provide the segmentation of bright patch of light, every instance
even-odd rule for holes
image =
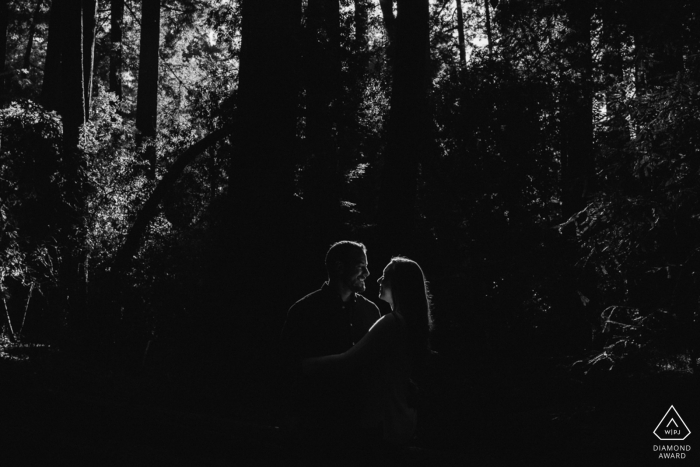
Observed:
[[[488,40],[486,36],[482,36],[480,35],[475,37],[475,38],[472,42],[473,47],[476,48],[482,48],[487,46],[488,44]]]

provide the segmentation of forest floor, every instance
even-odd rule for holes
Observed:
[[[39,344],[15,344],[0,339],[0,464],[7,467],[68,465],[111,466],[171,465],[180,466],[299,465],[300,453],[289,449],[282,434],[259,404],[239,404],[237,409],[217,410],[216,396],[208,403],[205,391],[184,387],[140,371],[108,371],[77,356]],[[689,466],[697,464],[698,453],[692,450],[682,459],[659,461],[654,446],[661,444],[652,433],[672,403],[693,432],[700,424],[697,384],[691,375],[678,373],[583,380],[566,371],[520,366],[516,368],[486,368],[474,371],[468,378],[436,378],[425,394],[418,439],[401,460],[403,465],[450,466],[640,466],[671,462]],[[319,465],[340,465],[338,460],[325,462],[309,456]],[[681,443],[700,450],[690,437]],[[345,465],[360,465],[346,459]]]

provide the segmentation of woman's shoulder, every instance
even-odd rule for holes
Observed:
[[[377,320],[370,330],[379,333],[393,333],[401,328],[404,324],[402,319],[396,312],[388,313]]]

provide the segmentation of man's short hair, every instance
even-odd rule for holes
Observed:
[[[335,264],[340,261],[344,266],[352,265],[356,259],[356,255],[358,250],[365,254],[367,250],[363,243],[352,241],[340,241],[331,245],[326,255],[325,262],[326,267],[329,278],[338,276],[334,268]]]

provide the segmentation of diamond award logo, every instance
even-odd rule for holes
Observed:
[[[658,439],[664,441],[678,441],[685,440],[691,432],[676,410],[673,405],[668,410],[660,422],[655,429],[654,432]]]

